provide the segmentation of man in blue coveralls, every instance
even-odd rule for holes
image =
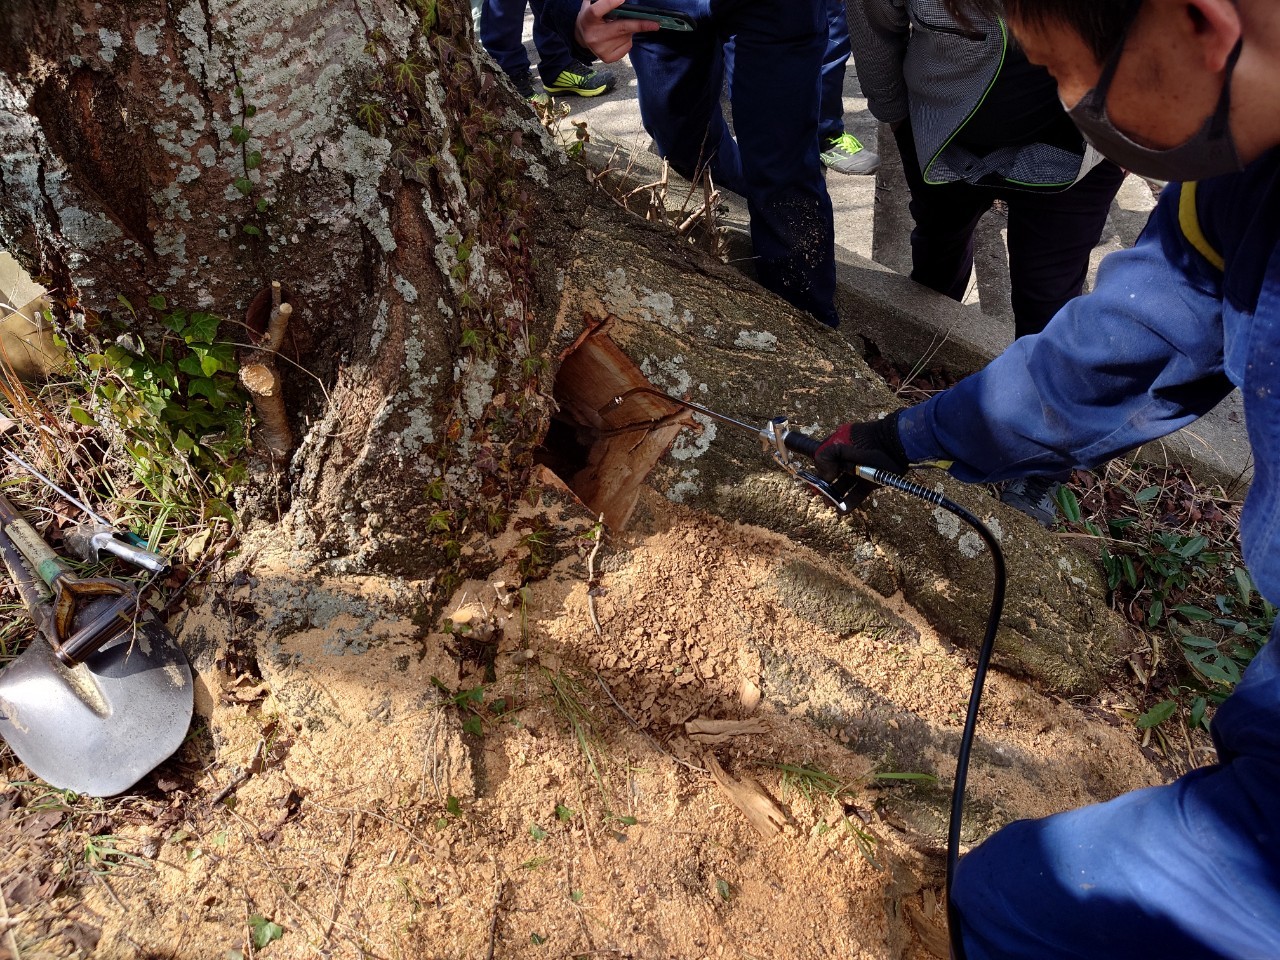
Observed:
[[[663,30],[648,20],[604,20],[623,0],[544,0],[544,19],[561,34],[574,39],[579,57],[614,62],[630,52],[637,72],[642,116],[663,118],[661,150],[676,171],[689,178],[702,164],[709,164],[714,181],[747,197],[756,270],[760,283],[827,325],[836,326],[833,213],[824,179],[818,139],[821,68],[829,34],[825,0],[667,0],[649,4],[682,13],[696,25],[691,32]],[[720,109],[725,41],[735,39],[736,68],[730,92],[737,140],[735,144]]]
[[[1003,0],[1004,12],[1028,57],[1054,74],[1063,103],[1094,146],[1123,167],[1170,182],[1136,247],[1107,257],[1093,293],[1069,302],[1040,334],[1019,339],[987,368],[921,405],[872,423],[844,424],[825,440],[816,458],[830,476],[863,464],[904,472],[912,462],[952,460],[954,475],[972,483],[1047,473],[1075,465],[1090,467],[1192,422],[1239,386],[1256,470],[1240,523],[1245,558],[1261,595],[1280,604],[1280,107],[1280,5],[1274,0]],[[1110,802],[1007,826],[960,861],[951,896],[967,960],[1143,960],[1280,959],[1280,642],[1275,629],[1211,724],[1219,761],[1166,785],[1127,794]],[[956,0],[957,7],[991,13],[995,0]]]

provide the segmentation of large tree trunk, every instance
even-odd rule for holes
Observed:
[[[155,297],[263,325],[267,288],[279,280],[294,311],[286,350],[308,374],[284,367],[284,399],[302,439],[281,481],[290,496],[282,525],[300,568],[407,575],[420,582],[435,609],[470,575],[483,575],[504,559],[493,547],[530,479],[553,409],[583,455],[579,463],[556,442],[543,456],[615,527],[625,521],[640,481],[661,461],[655,481],[670,497],[802,535],[887,593],[899,589],[959,638],[980,636],[986,559],[966,542],[920,539],[929,527],[959,536],[927,509],[884,498],[856,534],[786,497],[749,438],[730,438],[709,423],[678,417],[638,442],[601,439],[610,428],[673,412],[641,397],[601,418],[600,404],[634,384],[649,383],[748,419],[786,414],[813,431],[894,406],[847,341],[817,326],[661,229],[642,225],[590,188],[472,40],[468,9],[462,3],[366,0],[341,8],[310,0],[271,5],[139,3],[85,9],[69,3],[9,3],[3,14],[0,72],[0,239],[61,292],[68,322],[109,332],[124,321],[116,298],[140,305]],[[1075,557],[1045,548],[1034,530],[1006,517],[1018,563],[1004,646],[1009,664],[1064,691],[1092,690],[1121,638],[1105,612],[1097,574]]]
[[[153,341],[163,335],[160,313],[137,306],[162,296],[166,304],[246,319],[245,344],[256,345],[278,280],[293,310],[280,364],[286,407],[298,444],[287,461],[264,460],[258,488],[275,487],[279,516],[260,514],[225,582],[173,626],[200,669],[200,712],[208,716],[218,755],[202,769],[221,784],[250,762],[267,711],[244,701],[245,677],[285,716],[280,750],[245,793],[305,783],[307,823],[331,823],[347,857],[314,860],[315,878],[285,888],[265,858],[246,893],[328,943],[337,919],[352,938],[372,924],[347,908],[339,911],[342,876],[362,828],[376,835],[378,858],[405,842],[400,817],[426,835],[435,819],[457,815],[459,800],[496,800],[491,761],[463,737],[450,692],[491,679],[465,662],[483,631],[480,658],[518,687],[534,650],[549,661],[560,601],[511,591],[558,563],[553,544],[588,546],[600,515],[616,530],[638,512],[653,525],[647,482],[668,499],[783,532],[817,552],[784,568],[743,608],[767,627],[774,611],[763,609],[775,589],[782,605],[829,632],[912,633],[879,599],[852,587],[852,577],[887,595],[898,591],[939,625],[946,640],[977,642],[985,612],[989,558],[975,540],[926,508],[883,494],[853,524],[841,523],[771,465],[754,440],[645,394],[609,404],[634,386],[652,385],[753,423],[784,414],[810,433],[896,404],[858,356],[856,343],[818,325],[716,261],[697,254],[673,231],[632,218],[584,179],[472,40],[469,8],[457,0],[138,1],[84,6],[66,0],[5,0],[0,10],[0,242],[57,291],[63,326],[72,343],[129,330]],[[1121,637],[1106,609],[1097,571],[976,492],[947,489],[979,513],[997,511],[1016,575],[1001,649],[1006,664],[1062,692],[1095,687]],[[794,649],[761,650],[748,614],[706,610],[707,620],[727,614],[743,622],[742,688],[788,716],[840,726],[873,745],[884,733],[885,707],[846,676],[835,705],[809,704],[804,688],[817,673],[844,676],[835,660],[815,666],[799,632]],[[191,890],[150,905],[155,924],[119,920],[121,936],[166,937],[173,911],[200,900],[208,907],[229,882],[220,857],[205,865],[220,888]],[[651,625],[631,623],[641,599],[614,596],[592,635],[622,651]],[[739,677],[730,669],[660,682],[704,705],[734,703]],[[493,954],[498,902],[448,927],[465,949],[448,955]],[[902,748],[905,769],[934,769],[933,752],[955,731],[905,722],[919,756]],[[618,697],[638,713],[655,702],[618,667]],[[474,816],[515,848],[528,827],[487,821],[478,803]],[[440,614],[463,617],[450,597],[488,598],[456,631]],[[440,945],[406,926],[411,955],[435,955]],[[346,754],[349,744],[378,745],[375,771]],[[348,789],[372,812],[343,818]],[[885,949],[867,955],[902,956],[895,919]],[[212,937],[244,920],[205,918]],[[607,675],[619,657],[587,656]],[[294,733],[316,746],[288,755]],[[559,574],[582,564],[562,549]],[[539,643],[528,638],[538,622],[548,631]]]
[[[464,3],[359,2],[339,8],[312,0],[265,5],[132,3],[86,9],[71,3],[7,3],[2,16],[0,239],[70,303],[67,320],[109,332],[125,319],[116,298],[141,306],[153,298],[262,325],[259,293],[278,280],[294,310],[286,349],[313,377],[286,369],[285,397],[297,423],[309,425],[291,468],[293,535],[318,554],[358,567],[446,571],[467,533],[501,528],[511,504],[527,484],[534,445],[547,415],[548,369],[537,362],[553,307],[556,255],[582,204],[581,188],[566,190],[565,159],[471,41],[469,11]],[[155,335],[158,325],[142,316],[144,334]]]

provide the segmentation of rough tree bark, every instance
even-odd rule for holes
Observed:
[[[468,575],[482,574],[502,561],[494,545],[531,483],[537,457],[555,461],[589,505],[621,523],[648,468],[667,495],[753,522],[779,525],[822,546],[886,592],[899,588],[959,636],[980,636],[982,556],[927,510],[898,503],[868,515],[862,535],[818,516],[766,469],[748,438],[728,438],[709,423],[678,417],[637,443],[608,443],[611,429],[674,411],[644,397],[602,415],[603,400],[644,381],[748,419],[787,414],[812,430],[887,409],[895,402],[866,370],[850,342],[813,324],[662,230],[638,224],[589,187],[471,39],[468,6],[444,0],[359,0],[342,8],[315,0],[272,3],[145,0],[116,6],[18,0],[0,14],[0,240],[61,293],[68,326],[108,330],[122,322],[117,296],[139,305],[152,297],[262,324],[271,281],[281,281],[292,309],[286,352],[308,375],[287,373],[283,393],[301,441],[282,478],[290,503],[273,540],[290,544],[296,571],[406,576],[434,611]],[[1096,575],[1076,558],[1045,550],[1029,528],[1007,519],[1027,560],[1006,631],[1006,662],[1063,690],[1089,690],[1118,646]],[[556,409],[577,450],[537,454]],[[961,545],[931,548],[919,530],[936,525]]]
[[[320,782],[364,775],[371,810],[484,796],[484,775],[434,683],[456,691],[465,677],[439,619],[459,587],[487,595],[549,566],[547,540],[582,541],[600,513],[615,528],[627,523],[645,481],[670,499],[785,532],[887,595],[900,590],[960,644],[981,638],[989,557],[945,518],[888,493],[851,523],[840,523],[770,465],[754,440],[642,393],[611,406],[611,398],[648,384],[753,423],[784,414],[810,433],[889,410],[896,402],[845,338],[812,322],[662,227],[638,221],[588,184],[472,40],[469,7],[460,0],[136,0],[118,4],[7,0],[0,4],[0,243],[55,289],[68,338],[123,329],[155,339],[160,317],[121,314],[118,296],[137,306],[152,298],[237,319],[261,333],[278,280],[292,313],[277,369],[297,446],[290,460],[259,478],[280,488],[283,515],[260,516],[227,577],[173,627],[201,672],[197,696],[219,754],[202,768],[224,784],[262,736],[262,718],[235,695],[246,674],[264,681],[300,736],[328,730],[328,752],[301,752]],[[1060,691],[1091,690],[1122,644],[1094,569],[979,493],[947,489],[981,515],[996,511],[1015,574],[1001,646],[1004,663]],[[820,620],[850,600],[848,578],[805,565],[792,599]],[[314,942],[328,941],[339,915],[336,900],[305,910],[278,895],[268,875],[251,892],[307,929],[321,910]],[[104,906],[121,934],[162,939],[194,893],[153,901],[154,924]],[[345,743],[390,743],[369,773],[342,766]],[[455,935],[493,951],[497,909]],[[805,699],[765,689],[783,711]],[[290,771],[287,742],[273,763]],[[328,898],[331,876],[313,886]]]

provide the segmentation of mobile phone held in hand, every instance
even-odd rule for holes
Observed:
[[[685,32],[693,31],[695,27],[694,23],[686,14],[676,11],[648,6],[640,4],[625,3],[605,15],[603,19],[607,22],[623,19],[631,19],[646,20],[658,23],[661,29]]]

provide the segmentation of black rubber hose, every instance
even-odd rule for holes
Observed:
[[[961,938],[959,917],[952,896],[955,874],[958,861],[965,789],[969,764],[984,685],[1004,604],[1007,582],[1006,566],[1002,551],[994,535],[977,517],[963,507],[939,493],[887,471],[862,469],[860,475],[882,485],[904,492],[940,507],[965,521],[981,536],[991,552],[994,566],[994,582],[991,604],[984,638],[978,653],[973,682],[957,760],[952,796],[948,837],[946,874],[948,927],[953,960],[965,960],[966,956]]]

